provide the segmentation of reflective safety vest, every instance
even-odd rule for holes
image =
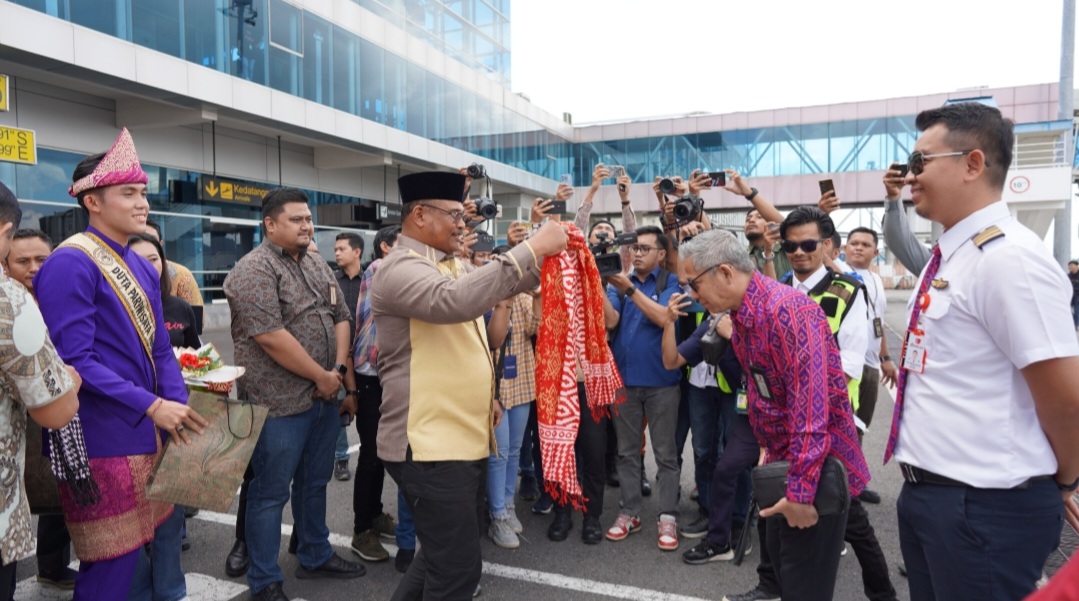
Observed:
[[[841,324],[848,313],[859,291],[864,290],[864,286],[855,278],[828,269],[827,275],[814,288],[809,291],[808,296],[820,305],[826,315],[829,327],[838,344],[838,334]],[[853,408],[856,412],[859,407],[859,392],[860,378],[851,378],[848,383],[848,394]],[[782,283],[793,286],[793,274],[783,279]]]
[[[723,393],[731,394],[733,390],[720,369],[716,365],[716,374],[718,386]],[[707,313],[705,312],[699,312],[695,314],[696,325],[699,327]],[[687,377],[695,366],[687,366]]]

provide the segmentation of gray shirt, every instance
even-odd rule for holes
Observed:
[[[883,235],[886,246],[905,267],[914,274],[920,274],[931,258],[932,252],[918,240],[912,231],[901,201],[893,201],[885,199],[885,214],[883,224]]]

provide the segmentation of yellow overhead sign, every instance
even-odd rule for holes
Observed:
[[[31,130],[0,126],[0,161],[28,164],[37,164],[35,133]]]
[[[272,186],[222,178],[204,176],[199,178],[198,187],[198,196],[200,200],[242,204],[253,206],[261,206],[262,202],[268,193],[272,190]]]
[[[0,74],[0,112],[4,112],[9,111],[9,79],[7,75]]]

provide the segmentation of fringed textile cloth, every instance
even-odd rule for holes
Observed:
[[[541,279],[543,307],[537,342],[536,361],[537,409],[545,488],[560,505],[570,504],[583,511],[585,499],[578,479],[575,460],[575,444],[581,419],[578,394],[576,369],[578,362],[584,374],[586,395],[592,418],[597,421],[608,414],[612,406],[625,401],[625,389],[606,340],[603,307],[603,287],[594,258],[588,248],[582,231],[568,224],[568,250],[544,260]]]

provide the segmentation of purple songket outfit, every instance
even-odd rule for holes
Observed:
[[[79,410],[91,471],[102,493],[99,502],[86,508],[75,503],[68,488],[61,482],[61,501],[81,566],[74,599],[126,599],[143,545],[153,539],[155,529],[171,515],[173,506],[145,499],[145,484],[164,437],[145,413],[158,397],[186,403],[187,391],[164,324],[158,274],[149,262],[90,227],[86,232],[97,236],[123,259],[146,295],[155,324],[150,360],[130,315],[97,264],[81,249],[59,247],[45,262],[33,280],[42,313],[59,356],[78,371],[83,380],[79,395]]]

